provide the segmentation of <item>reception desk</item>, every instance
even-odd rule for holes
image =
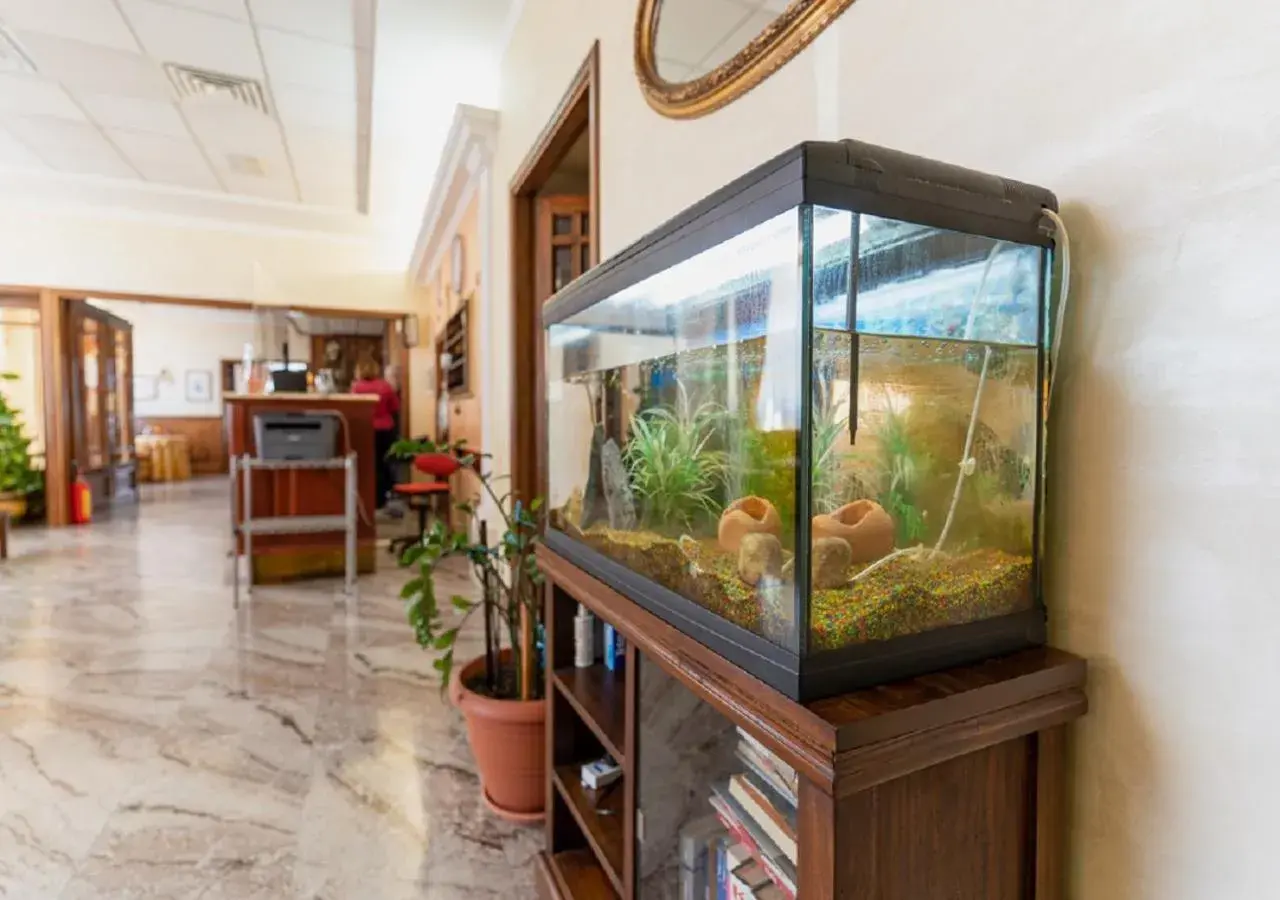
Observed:
[[[357,544],[359,573],[374,572],[376,563],[374,430],[372,420],[377,398],[372,395],[279,393],[268,395],[227,394],[224,399],[224,417],[230,455],[256,455],[254,416],[265,413],[327,412],[339,414],[343,424],[338,429],[337,454],[357,453],[357,479],[360,504]],[[255,537],[252,544],[253,558],[249,568],[253,584],[278,583],[307,577],[342,576],[344,569],[343,533],[327,534],[276,535]],[[252,472],[253,519],[302,515],[340,515],[343,511],[343,470],[314,470]],[[236,521],[243,521],[243,510],[239,508],[244,487],[237,485],[235,504]]]

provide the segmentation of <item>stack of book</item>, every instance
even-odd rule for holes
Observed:
[[[683,897],[714,900],[795,900],[798,856],[796,821],[798,779],[795,771],[755,738],[739,729],[739,743],[736,752],[745,769],[713,787],[710,802],[722,830],[717,832],[712,823],[699,822],[698,839],[705,849],[707,869],[714,859],[714,871],[691,883],[691,890],[683,893]]]

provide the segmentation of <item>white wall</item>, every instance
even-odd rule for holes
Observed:
[[[177,305],[94,299],[91,304],[121,317],[133,325],[134,370],[136,375],[155,377],[166,371],[173,378],[157,384],[157,397],[153,401],[135,395],[136,416],[219,417],[222,413],[221,360],[242,358],[245,344],[253,343],[259,357],[277,357],[280,351],[261,347],[262,330],[253,311],[225,310]],[[186,396],[186,372],[208,372],[212,374],[213,392],[208,401],[189,401]],[[310,357],[310,338],[290,335],[290,360],[308,361]]]
[[[1054,643],[1089,657],[1092,711],[1075,730],[1070,896],[1084,900],[1248,900],[1273,896],[1280,873],[1270,802],[1280,794],[1280,720],[1274,713],[1280,678],[1277,525],[1266,503],[1280,495],[1276,384],[1280,384],[1280,316],[1276,316],[1280,215],[1278,5],[1260,0],[1213,4],[1188,0],[1086,0],[1082,2],[860,0],[817,43],[744,100],[692,123],[663,120],[647,108],[634,81],[631,44],[635,4],[590,0],[527,2],[505,58],[495,185],[506,185],[597,36],[602,64],[601,250],[606,257],[714,188],[803,138],[854,137],[1043,185],[1058,193],[1076,242],[1075,289],[1052,428],[1051,531],[1048,590]],[[510,357],[509,270],[499,264],[494,271],[493,352]],[[492,202],[495,260],[509,259],[509,200],[499,189]],[[497,421],[509,422],[510,382],[500,378],[487,396]],[[501,428],[490,448],[507,460],[510,434]]]

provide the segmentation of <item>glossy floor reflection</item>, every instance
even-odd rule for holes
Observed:
[[[401,577],[392,564],[362,581],[358,599],[345,599],[337,581],[259,590],[235,613],[230,599],[225,483],[220,481],[164,486],[148,494],[138,513],[84,529],[16,532],[12,559],[0,565],[0,897],[39,900],[98,898],[376,900],[533,896],[530,861],[542,842],[541,829],[513,829],[485,812],[460,718],[440,697],[428,659],[413,643],[397,595]],[[461,569],[447,592],[470,589]]]

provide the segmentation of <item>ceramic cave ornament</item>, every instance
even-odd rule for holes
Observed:
[[[846,542],[852,555],[850,562],[854,564],[872,563],[894,550],[895,528],[893,520],[879,504],[872,500],[862,499],[848,503],[829,514],[819,514],[812,519],[812,533],[815,543],[822,538],[838,538]]]
[[[719,521],[718,530],[718,541],[721,549],[727,552],[734,552],[738,550],[744,535],[756,533],[764,533],[779,537],[781,533],[781,519],[777,510],[771,502],[763,498],[755,496],[748,496],[735,501],[724,510]]]

